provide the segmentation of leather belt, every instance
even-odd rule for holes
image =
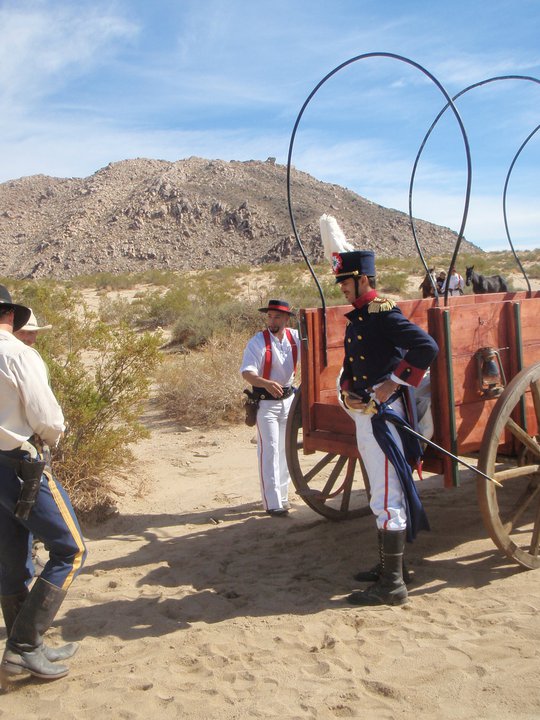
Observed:
[[[263,400],[280,401],[286,399],[294,394],[295,388],[292,386],[282,387],[283,392],[282,396],[277,398],[273,397],[268,391],[254,387],[252,392],[257,400]]]

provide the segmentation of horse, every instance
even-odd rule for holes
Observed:
[[[485,276],[474,272],[474,266],[466,267],[466,285],[469,286],[472,282],[473,293],[478,294],[504,292],[508,292],[508,287],[506,282],[501,275]]]
[[[422,297],[425,298],[434,297],[435,295],[434,286],[437,287],[437,280],[434,268],[430,268],[428,271],[419,287],[420,290],[422,290]]]

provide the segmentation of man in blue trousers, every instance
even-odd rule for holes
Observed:
[[[0,601],[8,638],[0,667],[3,677],[26,672],[43,679],[56,679],[66,676],[69,668],[59,662],[72,656],[78,647],[74,642],[57,649],[45,646],[43,636],[53,622],[70,585],[81,569],[86,557],[86,550],[79,525],[67,494],[34,446],[55,446],[65,430],[62,411],[48,383],[46,367],[37,351],[18,340],[13,333],[25,325],[30,315],[30,309],[14,303],[6,286],[0,285],[0,442]],[[34,574],[32,559],[32,539],[34,534],[41,539],[49,553],[49,560],[30,589]]]

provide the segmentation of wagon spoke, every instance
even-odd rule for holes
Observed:
[[[336,456],[336,454],[328,453],[306,474],[304,480],[308,483],[326,467]]]
[[[540,458],[540,444],[524,430],[510,417],[509,417],[506,424],[507,429],[524,445],[536,456]]]
[[[321,493],[323,497],[327,497],[332,491],[332,489],[336,482],[347,460],[347,458],[343,456],[340,456],[327,481]]]
[[[540,427],[540,381],[531,382],[530,386],[536,417]]]
[[[534,527],[532,535],[530,548],[529,550],[530,554],[537,557],[539,553],[540,539],[540,503],[539,503],[536,514],[535,518]]]
[[[297,495],[311,508],[323,516],[333,520],[365,516],[371,513],[369,506],[369,488],[365,471],[361,459],[358,459],[355,452],[350,453],[346,447],[344,452],[338,451],[332,447],[334,441],[327,443],[328,437],[323,438],[323,448],[313,447],[313,437],[304,437],[302,406],[302,388],[295,395],[288,417],[286,435],[286,454],[289,471]],[[302,452],[306,447],[309,452]]]
[[[500,489],[491,483],[477,482],[478,496],[483,519],[492,539],[502,552],[522,566],[529,569],[540,568],[540,361],[520,371],[507,385],[495,404],[485,429],[478,466],[503,485]],[[527,419],[528,432],[514,419],[522,415],[523,408]]]
[[[502,519],[503,526],[507,532],[510,532],[519,519],[535,499],[540,496],[540,486],[538,483],[532,484],[532,483],[527,486],[514,505],[514,506],[506,515],[504,519]]]
[[[350,500],[353,480],[355,471],[356,460],[353,458],[349,458],[346,476],[344,483],[344,487],[343,496],[340,508],[342,512],[347,512],[349,507]]]
[[[525,477],[540,472],[540,464],[532,464],[530,465],[522,465],[501,470],[494,473],[492,477],[499,482],[503,482],[508,480]]]

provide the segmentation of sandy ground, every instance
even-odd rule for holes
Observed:
[[[185,433],[150,407],[146,419],[152,437],[137,444],[138,472],[131,487],[119,487],[119,514],[97,527],[85,528],[89,551],[88,563],[70,591],[46,640],[52,645],[75,640],[82,642],[67,678],[51,683],[21,677],[0,698],[0,718],[35,720],[169,719],[238,720],[245,718],[342,718],[499,719],[537,720],[540,716],[538,677],[540,638],[540,572],[525,572],[500,555],[486,535],[478,510],[472,473],[462,473],[462,487],[445,491],[440,477],[430,477],[419,487],[433,528],[408,548],[408,560],[414,575],[409,604],[401,608],[355,609],[342,600],[356,586],[351,574],[375,560],[376,538],[372,517],[334,524],[319,516],[293,495],[293,510],[286,519],[269,518],[261,509],[253,431],[243,426]]]
[[[0,699],[0,717],[33,720],[169,719],[316,718],[368,718],[537,719],[540,715],[538,676],[540,639],[540,574],[521,571],[499,554],[485,534],[476,505],[474,482],[464,474],[460,489],[444,490],[438,477],[428,478],[420,488],[432,525],[432,532],[422,534],[407,553],[416,580],[410,589],[411,603],[401,608],[358,609],[347,606],[342,598],[356,586],[350,574],[375,558],[375,532],[372,518],[336,523],[326,521],[293,496],[293,510],[287,518],[272,518],[262,513],[256,474],[256,449],[248,427],[183,432],[151,410],[146,417],[152,436],[138,445],[139,477],[147,492],[133,495],[126,487],[119,503],[120,513],[96,528],[86,528],[90,557],[72,588],[47,639],[52,644],[76,640],[82,642],[66,679],[48,683],[29,678],[18,679]]]

